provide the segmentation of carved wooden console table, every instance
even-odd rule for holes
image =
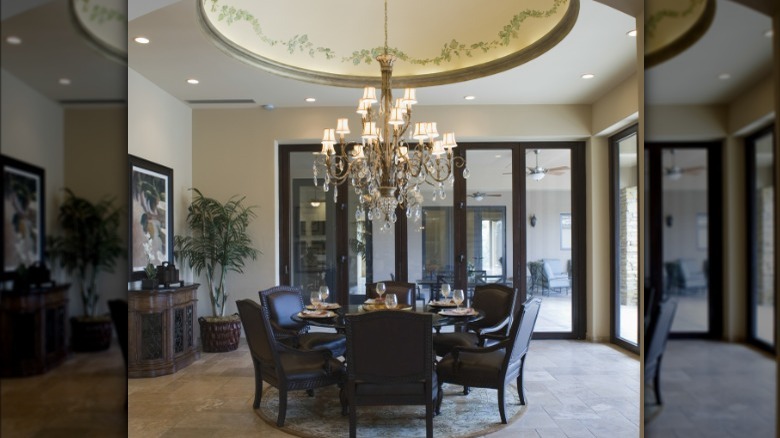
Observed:
[[[0,334],[2,341],[0,345],[0,377],[18,377],[41,374],[58,365],[67,357],[68,351],[66,340],[67,309],[69,284],[33,288],[22,292],[12,291],[3,291],[0,309]]]
[[[194,326],[197,320],[197,291],[199,283],[175,287],[155,289],[128,288],[128,295],[128,374],[129,378],[152,377],[174,373],[190,364],[199,358],[200,354],[196,344]]]

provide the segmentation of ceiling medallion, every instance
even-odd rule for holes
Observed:
[[[252,0],[199,0],[198,17],[207,34],[218,47],[233,57],[278,75],[320,84],[351,87],[379,86],[381,80],[374,63],[375,58],[386,51],[399,60],[394,77],[395,85],[401,87],[420,87],[465,81],[505,71],[537,57],[552,48],[566,36],[575,24],[579,10],[579,0],[495,0],[489,8],[480,3],[467,0],[393,0],[393,10],[400,11],[389,29],[394,38],[389,46],[382,45],[382,27],[367,25],[371,17],[381,17],[381,2],[355,1],[349,11],[334,7],[334,3],[293,0],[282,2],[260,2]],[[334,28],[333,23],[345,22],[345,17],[360,17],[356,25]]]
[[[716,4],[715,0],[648,0],[645,4],[645,68],[650,68],[678,55],[696,42],[704,35],[711,24],[715,14]]]

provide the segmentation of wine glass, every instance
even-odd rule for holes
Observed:
[[[451,289],[449,284],[444,282],[441,286],[441,293],[444,298],[445,303],[447,301],[450,295]]]
[[[385,283],[381,282],[378,282],[376,286],[376,291],[380,301],[381,301],[382,297],[386,290],[386,286]]]
[[[329,289],[327,285],[321,285],[319,289],[320,297],[322,302],[327,302],[327,298],[329,297]]]
[[[397,307],[397,298],[396,294],[392,293],[388,293],[385,299],[385,306],[389,309],[393,309]]]
[[[453,292],[453,300],[456,304],[458,309],[459,307],[460,309],[460,305],[464,300],[465,298],[463,289],[455,289]]]
[[[321,299],[321,293],[318,291],[312,291],[310,296],[310,300],[313,307],[318,308],[320,307]]]

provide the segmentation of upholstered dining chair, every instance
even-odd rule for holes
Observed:
[[[348,365],[345,389],[349,413],[350,438],[357,436],[357,406],[414,405],[426,405],[426,437],[432,437],[434,412],[440,392],[434,367],[431,339],[432,330],[432,314],[391,311],[376,311],[362,314],[349,314],[345,317],[347,340],[346,361]]]
[[[676,301],[668,298],[651,311],[652,318],[647,331],[647,336],[645,342],[645,379],[653,379],[653,387],[658,405],[662,405],[662,400],[660,390],[660,370],[662,360],[669,334],[676,310],[677,305]]]
[[[412,308],[416,310],[416,284],[396,281],[384,281],[386,288],[385,296],[390,293],[396,294],[399,306],[403,304],[412,306]],[[379,296],[376,292],[376,283],[366,283],[366,294],[367,298],[376,298]]]
[[[523,368],[541,303],[541,299],[533,298],[526,302],[519,314],[512,323],[510,330],[509,338],[488,347],[467,348],[457,346],[437,364],[439,393],[444,382],[467,386],[497,389],[500,419],[503,424],[507,423],[504,398],[506,384],[515,379],[521,404],[527,404],[523,387]],[[436,412],[440,412],[441,398],[439,398]]]
[[[491,342],[503,339],[507,336],[510,322],[515,308],[516,292],[513,288],[504,285],[493,283],[495,284],[476,285],[472,302],[472,307],[484,312],[484,318],[467,325],[465,332],[443,333],[436,333],[433,338],[433,343],[437,356],[444,356],[452,350],[454,346],[471,347],[484,346],[489,334],[499,336],[490,336]]]
[[[279,393],[279,409],[276,426],[283,427],[285,422],[287,403],[287,392],[293,390],[306,390],[343,383],[345,372],[344,367],[340,361],[332,357],[328,350],[312,351],[305,351],[291,348],[276,342],[268,316],[259,304],[251,300],[244,299],[236,302],[249,347],[255,371],[255,395],[253,405],[254,409],[258,409],[261,401],[263,381],[277,388]],[[342,387],[341,397],[342,409],[346,407]]]
[[[260,301],[268,316],[276,339],[289,346],[306,350],[329,350],[334,357],[343,356],[346,349],[346,338],[344,334],[321,332],[309,332],[306,324],[294,321],[290,318],[304,309],[303,295],[301,290],[294,287],[282,285],[259,291]]]

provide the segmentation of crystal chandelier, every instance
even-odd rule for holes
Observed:
[[[385,0],[384,21],[385,39],[384,52],[376,57],[381,67],[381,93],[378,101],[375,87],[365,87],[357,109],[362,118],[362,133],[360,142],[350,142],[344,139],[350,132],[347,118],[338,118],[336,129],[330,128],[324,129],[321,152],[315,158],[313,166],[314,183],[317,187],[319,174],[324,176],[323,190],[327,192],[332,184],[334,191],[334,203],[338,197],[339,186],[348,179],[358,197],[358,204],[355,215],[357,220],[362,220],[366,216],[371,221],[380,223],[383,231],[389,230],[397,220],[396,208],[404,208],[407,218],[414,218],[415,222],[420,221],[423,196],[419,187],[425,184],[433,186],[433,200],[446,198],[444,183],[453,185],[455,168],[463,168],[463,178],[468,178],[469,171],[463,158],[454,154],[452,149],[457,147],[454,132],[447,132],[440,138],[435,122],[414,122],[412,133],[404,138],[411,125],[412,105],[417,103],[415,89],[407,88],[404,92],[404,97],[393,101],[391,85],[392,67],[396,58],[388,52],[387,37],[387,1]]]

